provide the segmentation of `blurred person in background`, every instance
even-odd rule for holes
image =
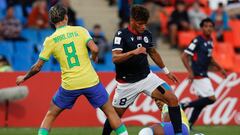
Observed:
[[[177,37],[178,31],[189,30],[190,28],[189,16],[188,15],[185,3],[182,1],[177,1],[176,5],[176,9],[172,12],[171,17],[170,15],[169,28],[170,42],[171,48],[177,48],[178,44],[177,46]]]
[[[225,30],[229,30],[229,24],[228,26],[229,18],[228,13],[225,11],[223,3],[219,3],[218,8],[217,10],[213,11],[210,17],[213,21],[215,24],[215,29],[217,33],[217,40],[219,41],[223,41],[223,33]]]
[[[104,54],[105,56],[105,54],[109,49],[110,48],[107,41],[106,37],[104,36],[104,32],[102,30],[100,25],[98,24],[96,24],[95,26],[94,24],[92,36],[94,42],[95,42],[99,49],[99,54],[98,56],[99,60],[98,58],[98,63],[102,64],[105,63]]]
[[[200,30],[200,26],[199,25],[201,21],[207,17],[207,16],[201,9],[199,2],[194,2],[192,6],[188,11],[188,13],[191,25],[192,25],[195,30]]]
[[[0,56],[0,72],[9,72],[13,71],[13,70],[10,64],[6,58],[5,56],[1,55]]]
[[[35,0],[6,0],[8,6],[10,6],[21,5],[22,7],[22,12],[24,16],[24,17],[28,17],[28,9],[32,7],[32,3],[33,4]]]
[[[128,24],[130,16],[130,4],[129,0],[118,0],[118,15],[120,19],[119,26],[119,28],[123,28],[127,26],[128,26]]]
[[[214,67],[221,72],[224,76],[225,77],[227,76],[225,71],[220,65],[216,63],[212,56],[213,44],[213,42],[211,36],[212,31],[213,33],[214,27],[214,22],[209,18],[205,18],[207,19],[202,20],[200,24],[201,29],[203,33],[199,35],[195,38],[194,38],[190,44],[187,49],[185,49],[182,55],[182,59],[183,63],[187,70],[189,74],[188,77],[190,84],[194,91],[196,96],[198,96],[198,99],[191,102],[182,103],[182,109],[184,110],[189,107],[193,107],[193,111],[189,120],[191,130],[193,126],[204,107],[208,105],[213,104],[216,100],[214,89],[210,80],[208,77],[208,71],[210,66]]]
[[[107,0],[108,2],[109,7],[110,6],[114,6],[115,5],[117,0]]]
[[[75,26],[76,24],[76,14],[74,10],[72,8],[69,0],[61,0],[60,3],[67,9],[68,13],[69,21],[68,20],[68,25]]]
[[[167,104],[159,100],[155,99],[155,102],[161,113],[161,122],[160,122],[149,127],[142,128],[138,135],[175,135],[174,132],[174,130],[171,122],[170,119],[168,108]],[[182,135],[189,135],[189,124],[188,119],[186,115],[182,109],[181,109],[182,127]]]
[[[1,27],[2,27],[0,31],[3,39],[5,40],[18,41],[18,40],[22,41],[26,40],[25,38],[21,37],[20,33],[21,33],[22,28],[22,24],[21,23],[14,15],[14,8],[11,6],[10,5],[7,9],[6,15],[2,21],[1,22]]]
[[[239,11],[240,7],[240,1],[238,0],[230,0],[232,1],[228,1],[228,4],[225,9],[226,9],[226,11],[228,14],[231,20],[232,19],[240,19],[240,9]]]
[[[158,5],[155,3],[154,4],[154,0],[145,0],[144,5],[148,10],[150,14],[150,17],[147,25],[148,29],[152,34],[153,38],[153,42],[156,43],[159,38],[161,29],[161,24],[160,20],[161,20],[159,13],[160,15],[160,12],[163,12],[163,8]]]
[[[36,0],[34,4],[32,10],[29,15],[28,18],[28,24],[27,22],[28,27],[36,28],[41,29],[48,28],[49,26],[49,22],[47,21],[49,21],[48,17],[47,4],[46,0]]]

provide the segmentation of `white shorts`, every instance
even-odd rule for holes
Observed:
[[[197,96],[205,97],[214,96],[215,94],[214,95],[214,90],[211,82],[209,78],[205,77],[207,78],[198,79],[194,79],[192,84],[192,88],[194,92]]]
[[[137,82],[133,83],[117,83],[117,87],[115,93],[112,104],[113,104],[114,107],[121,108],[125,108],[132,104],[135,100],[139,94],[143,92],[149,96],[151,96],[152,93],[156,88],[164,83],[165,83],[165,81],[161,79],[155,74],[151,72],[147,77]]]

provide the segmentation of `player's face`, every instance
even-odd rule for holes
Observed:
[[[164,104],[165,103],[160,100],[156,99],[155,98],[155,103],[156,103],[160,111],[162,111],[162,108]]]
[[[143,33],[146,29],[147,22],[145,21],[137,21],[133,20],[133,24],[135,29],[138,33]]]
[[[211,34],[214,28],[212,23],[210,22],[205,22],[202,28],[203,32],[203,34],[207,36],[211,36]]]

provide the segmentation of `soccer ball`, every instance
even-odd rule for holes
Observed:
[[[196,135],[205,135],[202,133],[195,133],[197,134],[193,134]]]

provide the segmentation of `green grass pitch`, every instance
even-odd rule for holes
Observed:
[[[240,127],[238,126],[197,126],[199,127],[195,127],[195,132],[191,132],[191,135],[193,135],[196,133],[203,133],[206,135],[240,135]],[[100,127],[83,127],[79,128],[53,128],[50,135],[101,135],[102,128]],[[35,128],[0,128],[0,135],[37,135],[37,129]],[[129,135],[137,135],[139,131],[142,127],[130,127],[129,125],[128,129]],[[114,133],[111,135],[115,135]]]

